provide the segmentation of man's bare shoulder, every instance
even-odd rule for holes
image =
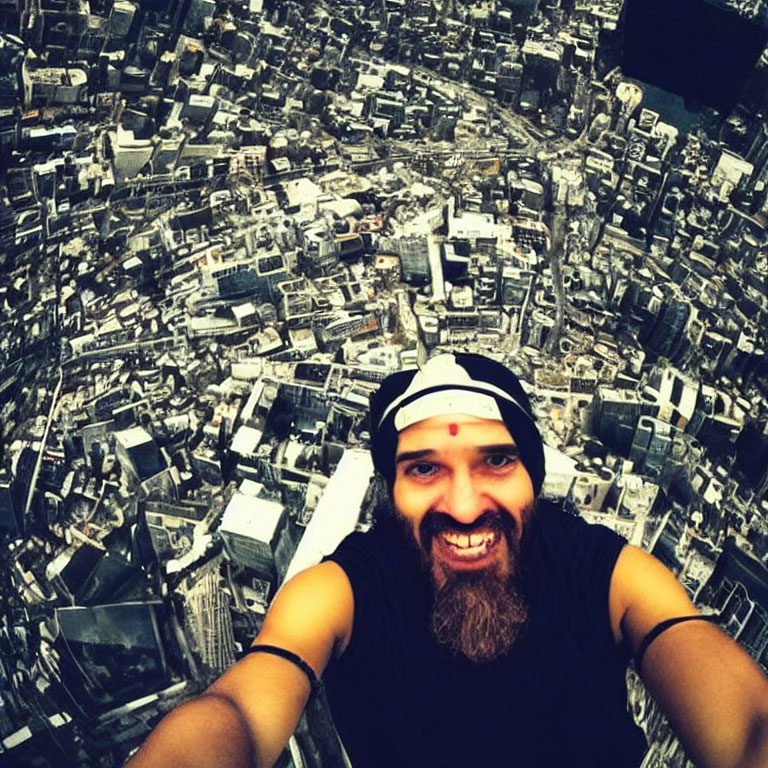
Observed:
[[[299,573],[283,585],[274,599],[256,642],[281,645],[281,640],[298,653],[307,645],[313,646],[311,656],[318,645],[327,648],[329,643],[337,655],[345,648],[351,635],[354,605],[352,588],[345,572],[338,564],[328,561],[311,567]],[[320,660],[324,668],[327,657]]]
[[[626,545],[622,550],[615,567],[611,583],[610,601],[611,621],[616,638],[627,638],[633,650],[637,649],[644,636],[663,620],[676,617],[699,614],[698,610],[691,601],[682,585],[670,571],[652,555],[633,545]]]
[[[351,599],[352,592],[349,580],[343,568],[334,561],[325,561],[301,571],[282,585],[278,591],[273,601],[270,612],[290,602],[304,602],[308,600],[318,600],[324,603],[342,600],[347,596]]]

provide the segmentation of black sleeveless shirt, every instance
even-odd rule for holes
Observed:
[[[473,663],[450,655],[437,646],[430,635],[431,585],[418,556],[395,521],[380,522],[370,533],[349,535],[330,558],[346,571],[354,592],[354,621],[351,642],[343,655],[326,668],[325,685],[334,720],[354,768],[590,768],[637,768],[646,750],[644,737],[627,712],[625,678],[628,653],[615,645],[609,624],[608,597],[610,577],[625,540],[603,526],[593,526],[551,504],[540,502],[527,534],[523,560],[524,587],[531,608],[527,631],[508,654],[490,663]]]

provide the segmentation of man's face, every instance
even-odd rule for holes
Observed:
[[[396,453],[396,470],[393,492],[394,504],[401,517],[408,523],[419,546],[432,567],[436,586],[440,587],[450,572],[477,572],[493,566],[506,575],[510,573],[510,557],[519,540],[534,503],[534,494],[530,476],[520,460],[514,441],[504,422],[459,415],[430,417],[400,432]]]
[[[397,512],[415,540],[430,571],[434,588],[434,600],[431,618],[432,633],[440,645],[475,662],[490,661],[509,650],[525,629],[529,611],[520,582],[519,555],[522,535],[534,506],[534,493],[529,474],[519,458],[515,443],[503,422],[458,415],[433,417],[415,424],[399,433],[393,499]]]

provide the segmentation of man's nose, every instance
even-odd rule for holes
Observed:
[[[484,502],[480,489],[469,471],[462,468],[453,472],[445,491],[444,498],[444,511],[460,524],[471,524],[485,512],[487,506]]]

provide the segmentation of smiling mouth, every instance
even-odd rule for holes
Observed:
[[[502,538],[501,532],[497,530],[486,529],[468,534],[451,531],[442,531],[435,536],[433,541],[437,546],[439,555],[443,558],[456,563],[478,563],[493,553]]]

